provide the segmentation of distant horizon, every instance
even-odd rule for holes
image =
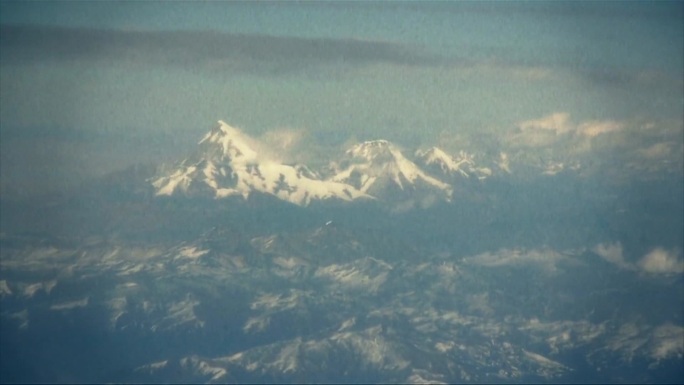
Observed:
[[[356,141],[386,139],[408,148],[432,144],[448,150],[524,152],[530,156],[591,159],[600,165],[618,158],[622,164],[677,164],[684,155],[684,5],[676,2],[637,3],[633,2],[448,2],[207,2],[4,2],[0,2],[0,82],[2,151],[0,197],[12,190],[58,190],[133,164],[173,160],[193,146],[195,141],[220,118],[256,137],[278,138],[286,134],[298,139],[291,151],[319,148],[318,153]]]

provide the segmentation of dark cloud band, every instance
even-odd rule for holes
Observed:
[[[284,37],[197,31],[131,31],[29,26],[2,26],[0,32],[0,42],[3,49],[2,64],[22,64],[44,60],[111,60],[133,64],[151,64],[177,66],[203,65],[211,68],[226,69],[298,71],[319,65],[361,65],[375,63],[392,63],[402,65],[436,65],[443,62],[442,58],[415,48],[393,43],[344,39]]]

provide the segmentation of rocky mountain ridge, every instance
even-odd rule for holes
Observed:
[[[280,162],[270,152],[267,146],[223,121],[219,121],[216,126],[201,139],[194,154],[180,162],[165,172],[150,180],[157,196],[204,196],[218,199],[234,196],[240,196],[246,199],[253,194],[265,194],[301,206],[307,206],[315,201],[337,201],[377,200],[390,206],[421,204],[425,206],[437,201],[448,202],[461,198],[453,193],[466,181],[482,181],[512,174],[509,156],[502,152],[497,158],[484,163],[475,155],[463,150],[454,156],[437,147],[416,151],[412,157],[406,157],[398,145],[386,140],[373,140],[355,144],[345,151],[341,158],[330,162],[328,170],[315,171],[302,164],[288,164]],[[553,175],[563,170],[563,164],[555,164],[551,169],[544,169],[542,175]]]

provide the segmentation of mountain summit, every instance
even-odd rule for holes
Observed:
[[[301,206],[307,206],[315,201],[341,200],[346,201],[376,199],[387,207],[401,211],[415,207],[428,207],[437,202],[451,202],[456,188],[460,194],[474,185],[469,181],[478,182],[494,176],[494,168],[501,173],[510,173],[508,156],[502,152],[498,161],[476,162],[474,154],[464,151],[452,155],[437,147],[415,152],[412,157],[405,157],[398,146],[387,140],[371,140],[353,145],[327,170],[313,170],[302,164],[285,164],[279,161],[272,150],[265,144],[223,121],[219,121],[214,127],[202,137],[194,154],[173,167],[171,171],[150,180],[157,196],[181,195],[220,198],[235,196],[247,199],[252,194],[265,194]]]
[[[418,161],[428,169],[435,172],[438,175],[457,175],[468,178],[472,177],[476,177],[481,180],[493,175],[491,168],[478,166],[474,160],[474,155],[462,150],[457,156],[452,156],[436,146],[423,151],[417,151],[415,155]]]
[[[332,177],[331,181],[349,184],[365,193],[391,200],[420,199],[429,196],[449,201],[451,199],[452,189],[450,185],[428,175],[409,159],[405,158],[399,149],[389,141],[383,140],[375,140],[361,143],[353,146],[345,152],[345,157],[337,167],[336,174]]]
[[[220,119],[216,126],[201,139],[199,143],[203,152],[217,160],[224,160],[230,162],[247,163],[256,162],[258,155],[256,150],[254,149],[258,144],[255,139],[248,136],[236,128],[231,126]]]
[[[241,196],[245,198],[254,193],[267,194],[298,205],[306,206],[314,200],[337,199],[348,201],[361,198],[371,197],[349,185],[332,181],[324,181],[317,178],[306,166],[282,164],[269,158],[268,153],[262,153],[256,150],[266,147],[260,142],[220,120],[217,125],[199,141],[199,151],[192,157],[183,161],[169,174],[158,178],[152,182],[157,195],[173,195],[178,194],[211,196],[217,198],[233,196]]]

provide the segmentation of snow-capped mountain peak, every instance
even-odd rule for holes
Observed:
[[[199,150],[193,158],[183,161],[169,174],[154,180],[152,184],[156,190],[156,195],[172,195],[179,193],[190,195],[209,195],[216,198],[222,198],[230,196],[241,196],[245,198],[255,192],[271,195],[283,200],[299,205],[306,206],[313,200],[338,199],[349,201],[354,199],[371,197],[349,185],[332,181],[322,181],[314,172],[302,165],[293,166],[279,163],[260,153],[255,148],[261,149],[266,147],[261,143],[223,121],[219,121],[217,125],[199,141]]]
[[[425,189],[437,191],[447,199],[450,199],[452,190],[450,185],[428,175],[409,159],[405,158],[400,150],[388,140],[372,140],[355,145],[345,152],[346,158],[342,163],[342,169],[331,180],[349,184],[364,192],[377,196],[383,196],[387,189],[397,188],[402,191],[414,191],[418,189]]]
[[[391,156],[392,148],[393,147],[389,141],[385,140],[373,140],[371,141],[366,141],[355,145],[346,151],[345,155],[355,158],[365,159],[369,161],[373,161],[384,156]]]
[[[421,164],[437,170],[443,174],[450,175],[460,175],[464,177],[469,177],[473,176],[479,179],[484,179],[492,175],[491,168],[478,166],[475,161],[475,155],[462,150],[455,157],[449,154],[437,147],[432,147],[426,150],[416,152],[416,158],[420,160]]]
[[[465,174],[460,168],[462,164],[467,163],[472,164],[472,160],[467,157],[463,157],[458,162],[449,154],[437,147],[432,147],[427,150],[416,152],[416,157],[423,159],[424,164],[429,165],[437,165],[444,173],[455,172],[459,172]]]
[[[245,134],[238,129],[221,120],[219,120],[217,125],[200,140],[198,144],[206,146],[219,146],[220,150],[220,155],[232,161],[237,161],[246,163],[256,161],[257,155],[257,151],[253,148],[255,140]]]

